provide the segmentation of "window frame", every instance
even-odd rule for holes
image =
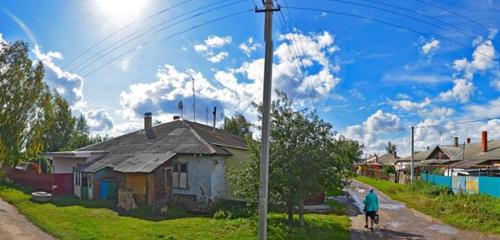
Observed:
[[[173,164],[172,170],[172,186],[173,188],[182,189],[189,189],[188,164],[189,163],[175,163],[177,164]],[[181,187],[181,178],[183,172],[185,175],[185,186],[183,187]],[[173,178],[177,178],[176,181]]]

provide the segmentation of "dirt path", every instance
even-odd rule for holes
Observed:
[[[437,240],[460,239],[482,239],[480,240],[500,239],[500,236],[486,235],[470,231],[461,230],[443,223],[429,216],[408,208],[402,203],[392,200],[379,191],[375,190],[379,198],[380,216],[380,223],[375,228],[374,233],[364,228],[365,223],[364,214],[360,211],[363,205],[362,202],[370,186],[360,182],[354,181],[347,190],[349,196],[348,203],[349,214],[352,221],[351,232],[351,239],[430,239]]]
[[[27,220],[24,216],[18,213],[16,208],[1,199],[0,200],[0,239],[5,240],[53,240],[54,238],[49,235],[41,230],[33,224]]]

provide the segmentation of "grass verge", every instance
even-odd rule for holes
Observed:
[[[176,219],[150,220],[133,216],[121,216],[110,208],[110,202],[86,201],[73,198],[57,198],[51,203],[42,204],[30,202],[30,195],[10,186],[0,184],[0,197],[14,206],[32,222],[47,232],[60,239],[256,239],[257,221],[256,216],[250,216],[231,219],[194,216],[186,214],[178,213]],[[348,239],[349,235],[348,230],[350,223],[349,218],[345,215],[333,214],[306,214],[306,227],[288,227],[285,214],[279,213],[270,213],[268,223],[268,239]]]
[[[500,216],[500,199],[494,197],[481,194],[453,194],[448,188],[419,181],[412,184],[403,185],[387,181],[370,178],[358,175],[355,179],[375,187],[391,198],[405,203],[412,208],[441,220],[455,227],[489,233],[500,234],[500,226],[499,222]]]

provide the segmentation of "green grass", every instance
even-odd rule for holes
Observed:
[[[489,233],[500,233],[500,198],[479,194],[460,194],[454,195],[448,188],[418,181],[412,184],[403,185],[383,180],[374,179],[358,175],[357,180],[373,186],[384,193],[391,198],[405,203],[410,207],[439,219],[455,227]]]
[[[12,204],[32,222],[47,232],[60,239],[256,239],[257,221],[255,216],[242,217],[231,219],[215,219],[211,217],[195,216],[187,214],[181,211],[175,211],[172,219],[150,220],[133,216],[121,216],[116,212],[110,209],[113,205],[109,202],[91,201],[84,201],[73,198],[57,198],[51,203],[42,204],[31,202],[29,194],[7,185],[0,185],[0,198]],[[330,214],[306,214],[306,227],[288,227],[286,215],[281,213],[271,213],[269,217],[268,234],[268,239],[348,239],[349,235],[348,230],[350,223],[349,219],[346,215]]]

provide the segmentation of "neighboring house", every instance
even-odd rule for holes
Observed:
[[[162,209],[171,204],[180,204],[192,209],[205,209],[218,200],[227,199],[235,199],[233,194],[227,183],[227,173],[230,168],[236,167],[247,158],[245,140],[240,137],[216,128],[193,122],[176,118],[171,122],[153,126],[151,113],[146,113],[144,120],[144,129],[113,138],[107,141],[89,146],[70,152],[64,152],[46,153],[53,160],[55,172],[73,173],[73,188],[75,196],[86,199],[116,199],[117,195],[123,191],[130,193],[136,203],[146,204],[157,210]]]
[[[404,157],[396,160],[394,164],[396,171],[404,171],[410,167],[411,165],[411,154],[410,156]],[[428,151],[416,152],[414,155],[414,166],[419,162],[424,160],[427,159],[430,154],[431,154],[432,150],[426,150]]]
[[[458,137],[454,137],[454,145],[437,145],[434,149],[420,153],[415,153],[414,157],[416,172],[423,172],[438,168],[443,169],[445,175],[454,175],[461,174],[468,175],[472,172],[478,172],[473,174],[478,174],[481,170],[494,175],[495,171],[500,176],[500,141],[496,140],[488,141],[487,132],[483,131],[481,135],[481,142],[472,144],[469,137],[465,144],[458,144]],[[401,170],[407,168],[409,164],[410,155],[397,161],[396,164],[396,169]]]

